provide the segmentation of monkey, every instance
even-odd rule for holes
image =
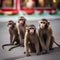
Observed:
[[[20,18],[19,16],[18,23],[18,31],[20,42],[21,46],[24,47],[24,37],[26,29],[27,23],[26,25],[26,20],[22,15]]]
[[[36,51],[34,46],[35,45],[30,42],[28,42],[29,44],[28,43],[29,47],[29,50],[28,48],[29,52],[33,53],[37,52]],[[24,47],[26,45],[26,41],[25,41],[28,34],[29,26],[26,26],[26,30],[24,38]],[[25,50],[24,54],[26,54],[26,47]]]
[[[36,54],[39,55],[39,46],[38,35],[37,34],[35,25],[32,24],[30,25],[27,27],[26,26],[26,30],[24,40],[24,45],[26,53],[26,56],[31,56],[30,53],[32,50],[36,51]],[[34,49],[34,47],[35,47],[35,48]]]
[[[50,22],[46,19],[41,19],[43,20],[39,21],[39,25],[38,34],[40,42],[42,49],[42,50],[46,51],[43,53],[49,53],[49,50],[52,50],[53,43],[54,43],[58,46],[60,47],[60,46],[57,42],[56,44],[53,34],[53,31],[51,27],[50,26]]]
[[[12,20],[8,21],[8,24],[7,24],[10,37],[10,44],[6,44],[2,45],[3,50],[5,45],[6,46],[14,45],[16,45],[12,47],[8,50],[10,51],[14,48],[20,46],[20,42],[18,32],[18,28],[17,30],[16,23],[13,21]]]

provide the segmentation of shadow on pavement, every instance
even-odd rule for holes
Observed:
[[[54,47],[53,50],[50,51],[50,53],[53,53],[60,52],[60,47]]]
[[[21,59],[26,57],[26,55],[24,55],[22,56],[13,57],[9,58],[5,58],[4,60],[12,60]],[[60,52],[60,47],[54,47],[54,49],[50,51],[49,55],[50,54],[53,53],[54,54],[58,52]],[[35,56],[37,55],[32,54]]]
[[[20,56],[8,58],[4,59],[5,60],[14,60],[23,58],[27,57],[24,55],[22,56]]]

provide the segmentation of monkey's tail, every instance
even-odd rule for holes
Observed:
[[[55,40],[54,42],[59,48],[60,46]]]
[[[53,40],[53,44],[54,42],[59,48],[60,46],[57,42],[56,42],[54,37],[52,35],[51,39]]]
[[[20,46],[21,45],[16,45],[12,47],[8,50],[10,51],[15,48]]]
[[[10,46],[15,44],[5,44],[3,45],[2,46],[3,50],[5,46]]]

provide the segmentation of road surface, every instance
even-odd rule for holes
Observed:
[[[18,47],[12,50],[13,51],[8,51],[8,49],[12,46],[5,47],[4,51],[1,46],[3,45],[1,44],[9,43],[9,36],[8,32],[7,23],[5,22],[0,22],[0,60],[60,60],[60,48],[55,45],[56,44],[53,45],[54,49],[53,51],[50,51],[50,54],[42,55],[36,56],[35,54],[31,54],[31,56],[30,57],[26,57],[26,55],[22,52],[24,52],[24,48],[22,47]],[[53,30],[53,34],[55,37],[56,42],[60,44],[60,20],[48,20],[51,22],[51,26]],[[35,28],[38,28],[38,20],[34,20],[36,21],[27,21],[28,24],[33,24],[37,27]]]

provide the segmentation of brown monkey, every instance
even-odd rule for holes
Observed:
[[[18,25],[18,31],[20,42],[21,46],[24,46],[24,38],[26,27],[26,20],[22,15],[20,18],[19,16]]]
[[[18,30],[16,26],[16,23],[11,20],[9,21],[8,22],[8,26],[7,24],[8,28],[8,29],[10,37],[10,44],[6,44],[2,45],[2,48],[4,48],[4,46],[15,45],[15,46],[10,48],[9,50],[10,50],[16,47],[20,46],[19,35],[18,34]]]
[[[39,34],[40,43],[42,47],[43,50],[45,50],[45,53],[49,53],[48,52],[51,48],[52,50],[53,42],[58,46],[60,47],[60,45],[56,43],[53,36],[53,32],[51,27],[48,25],[50,25],[50,21],[49,23],[47,19],[42,19],[39,23],[38,36]]]
[[[37,50],[36,51],[37,56],[39,53],[39,47],[38,36],[36,31],[36,27],[33,25],[29,25],[26,29],[24,41],[24,44],[27,57],[28,56],[30,56],[30,52],[33,50]],[[35,47],[35,48],[34,49],[34,47]],[[30,50],[30,51],[29,52],[29,50]]]

